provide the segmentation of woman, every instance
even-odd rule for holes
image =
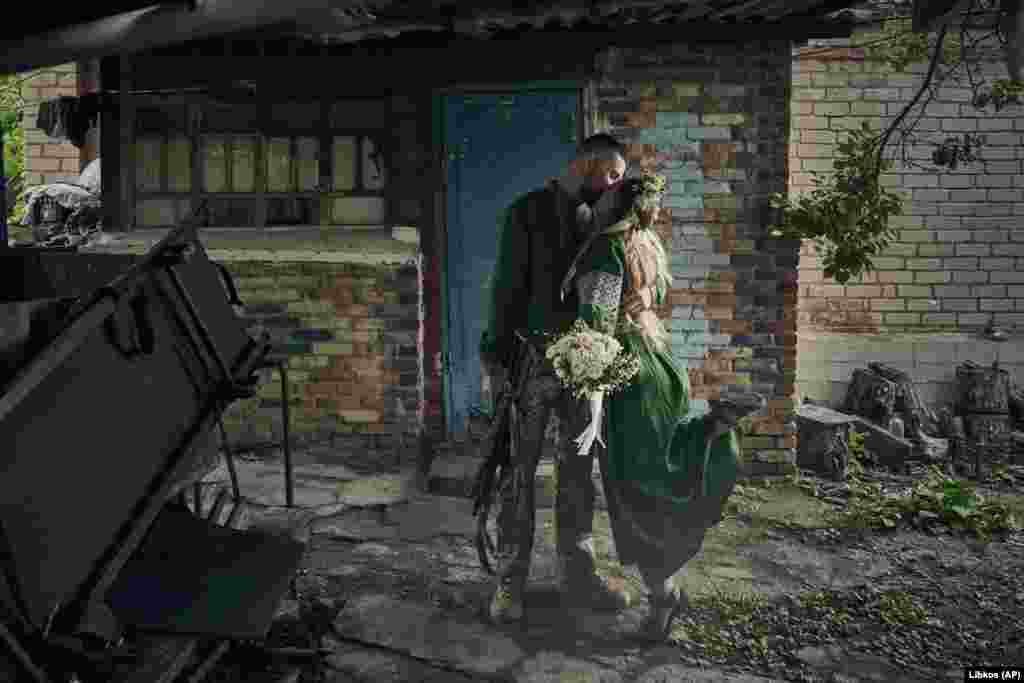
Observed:
[[[601,394],[590,395],[592,423],[577,439],[580,453],[587,453],[598,436],[602,415],[606,448],[602,470],[615,543],[621,564],[637,564],[650,594],[652,611],[644,632],[657,640],[666,637],[673,619],[685,602],[685,595],[675,589],[672,576],[698,552],[708,529],[717,523],[736,482],[739,446],[733,427],[743,417],[764,408],[764,398],[746,393],[713,401],[708,416],[689,417],[689,386],[686,372],[671,355],[666,342],[667,335],[652,307],[662,302],[671,279],[664,250],[652,227],[657,211],[655,198],[660,196],[659,180],[628,180],[617,192],[609,192],[593,210],[594,236],[581,250],[565,279],[566,287],[574,281],[580,300],[579,316],[594,329],[616,336],[625,351],[637,354],[642,367],[629,385],[605,399]]]

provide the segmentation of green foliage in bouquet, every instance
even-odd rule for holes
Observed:
[[[567,333],[553,338],[545,356],[552,364],[561,383],[578,398],[585,398],[588,394],[600,391],[610,393],[618,390],[629,384],[639,371],[641,362],[635,354],[624,352],[621,344],[614,337],[592,329],[582,320],[578,319]]]

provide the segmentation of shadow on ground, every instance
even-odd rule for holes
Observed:
[[[936,557],[939,574],[970,553],[963,541],[951,538],[838,539],[827,524],[832,506],[792,485],[747,490],[678,579],[696,606],[691,616],[680,620],[669,643],[655,645],[637,638],[648,609],[637,572],[617,564],[606,512],[595,515],[596,548],[602,573],[623,578],[634,598],[632,607],[616,615],[579,609],[563,602],[557,589],[553,510],[538,510],[535,549],[524,622],[496,628],[481,619],[491,579],[480,567],[473,544],[474,523],[468,498],[424,494],[418,490],[413,470],[366,477],[308,454],[298,458],[296,498],[300,511],[284,511],[280,466],[266,462],[241,463],[243,492],[254,498],[252,518],[266,527],[281,519],[306,519],[309,547],[296,598],[333,605],[332,628],[319,639],[326,653],[326,681],[331,683],[429,681],[514,681],[518,683],[591,683],[694,681],[841,680],[960,680],[961,671],[915,673],[881,653],[849,652],[842,647],[847,631],[833,638],[820,623],[821,638],[786,632],[787,624],[758,637],[759,609],[775,615],[800,596],[855,594],[904,576],[905,558]],[[1007,566],[1024,567],[1024,548],[1005,544],[997,549]],[[297,614],[296,601],[288,600],[279,611],[283,623]],[[211,486],[223,484],[227,474],[218,471],[206,478]]]

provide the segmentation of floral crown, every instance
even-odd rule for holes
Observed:
[[[640,224],[640,212],[651,212],[660,206],[666,188],[666,177],[650,172],[642,172],[640,176],[628,179],[624,183],[622,190],[627,196],[632,195],[632,200],[626,211],[622,220],[629,222],[639,229],[647,229],[652,226]]]

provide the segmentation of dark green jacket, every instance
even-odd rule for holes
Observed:
[[[541,333],[555,333],[568,329],[576,318],[578,305],[574,287],[562,302],[558,294],[561,282],[585,236],[584,231],[576,225],[575,212],[576,202],[553,182],[546,187],[517,198],[505,212],[502,222],[498,256],[490,293],[487,326],[481,340],[480,353],[484,361],[507,367],[513,347],[514,331],[521,330],[533,337]]]

